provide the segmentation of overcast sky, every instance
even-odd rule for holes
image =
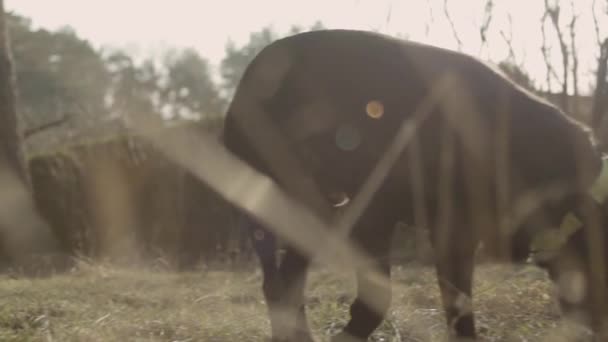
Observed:
[[[295,24],[307,26],[320,19],[329,28],[354,28],[375,30],[449,48],[457,48],[456,41],[443,12],[443,0],[263,0],[250,1],[246,0],[71,0],[6,0],[6,8],[32,19],[34,26],[53,30],[69,24],[79,36],[89,40],[97,47],[108,46],[126,48],[141,54],[158,52],[167,47],[193,47],[216,65],[223,56],[226,42],[230,39],[240,44],[245,42],[250,33],[270,24],[280,32]],[[482,17],[484,0],[449,0],[450,11],[467,53],[499,62],[508,56],[508,51],[499,31],[513,34],[518,62],[523,64],[536,79],[544,79],[544,67],[540,50],[541,33],[539,22],[543,9],[543,0],[496,0],[495,13],[488,50],[480,52],[479,28]],[[591,0],[575,0],[581,15],[578,46],[582,59],[581,68],[592,70],[595,58],[594,34],[591,17]],[[602,17],[602,28],[606,34],[607,19]],[[509,14],[514,25],[509,25]]]

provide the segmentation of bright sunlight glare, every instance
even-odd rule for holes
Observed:
[[[444,0],[430,0],[416,4],[410,1],[384,0],[334,0],[330,2],[321,0],[295,1],[264,0],[253,2],[235,0],[213,1],[177,0],[170,3],[139,0],[128,1],[110,0],[104,1],[56,0],[51,3],[40,0],[7,0],[7,8],[32,19],[34,26],[54,30],[66,26],[73,27],[79,36],[89,40],[97,47],[112,47],[126,49],[133,54],[150,55],[172,47],[194,47],[217,68],[220,62],[227,42],[231,40],[238,44],[244,44],[251,33],[269,25],[280,32],[286,32],[292,25],[309,26],[320,20],[327,28],[353,28],[378,31],[452,49],[460,49],[465,52],[495,62],[503,61],[510,56],[506,39],[512,39],[516,63],[522,65],[539,84],[544,84],[545,66],[539,46],[542,38],[539,22],[543,14],[544,4],[542,0],[495,1],[493,17],[486,48],[481,48],[480,27],[483,22],[485,0],[472,0],[465,2],[447,1],[451,19],[447,18],[444,11]],[[597,55],[590,0],[577,0],[574,11],[579,15],[577,45],[581,57],[580,66],[587,69],[581,83],[582,90],[587,91],[592,80],[591,76]],[[601,29],[605,30],[606,18],[600,17]],[[459,39],[454,36],[450,21],[455,26]],[[573,10],[566,5],[563,9],[564,15]],[[554,51],[553,57],[558,61],[559,55]]]

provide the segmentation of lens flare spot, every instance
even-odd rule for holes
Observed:
[[[358,129],[351,125],[342,125],[337,129],[335,137],[335,142],[339,149],[346,151],[351,151],[356,149],[360,145],[361,141],[361,136]]]
[[[376,100],[372,100],[367,103],[366,108],[366,112],[368,116],[374,119],[380,119],[384,114],[384,106],[381,101]]]

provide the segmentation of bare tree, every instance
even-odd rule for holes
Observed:
[[[0,243],[0,260],[4,259],[24,265],[24,263],[32,253],[46,252],[55,247],[56,243],[44,221],[37,215],[31,194],[28,170],[22,151],[21,138],[19,132],[16,107],[15,82],[4,7],[4,1],[0,0],[0,190]]]
[[[592,7],[591,11],[594,24],[594,28],[596,36],[596,41],[598,46],[602,46],[602,40],[600,31],[600,27],[599,20],[597,16],[597,10],[596,12],[597,6],[597,0],[593,0],[592,3]],[[607,5],[607,11],[608,9],[608,3]]]
[[[592,122],[596,136],[597,136],[600,144],[606,149],[608,142],[608,115],[606,114],[608,111],[608,38],[605,38],[600,47],[600,55],[598,59],[598,66],[596,74],[596,87],[594,93],[594,100],[592,110]]]
[[[553,80],[559,80],[557,73],[554,68],[550,58],[551,54],[551,47],[549,44],[546,29],[546,22],[548,14],[546,12],[541,19],[541,25],[542,41],[541,50],[546,69],[546,78],[547,92],[551,92],[552,88]]]
[[[20,137],[15,105],[15,83],[14,74],[12,68],[12,58],[8,38],[6,20],[4,13],[4,5],[2,0],[0,0],[0,105],[0,137],[0,167],[9,168],[19,176],[24,183],[29,184],[29,179],[26,166],[21,149],[21,137]]]
[[[570,0],[570,4],[572,12],[572,17],[568,27],[570,38],[570,52],[572,59],[572,67],[571,71],[572,75],[573,101],[574,99],[571,110],[575,113],[579,113],[579,107],[578,103],[579,97],[579,81],[578,77],[579,69],[579,61],[577,52],[576,37],[577,22],[579,16],[576,12],[574,0]]]
[[[592,10],[595,33],[596,33],[596,39],[599,49],[598,66],[596,72],[596,85],[593,97],[592,116],[592,123],[595,134],[601,146],[605,149],[608,147],[608,92],[608,37],[602,37],[600,30],[600,24],[597,15],[597,5],[596,0],[592,1]],[[608,2],[607,0],[605,12],[608,14]]]
[[[561,8],[559,0],[552,4],[549,3],[549,0],[545,0],[545,11],[544,20],[549,19],[555,30],[559,44],[562,60],[562,66],[563,68],[561,84],[562,88],[560,104],[564,110],[569,109],[568,96],[569,89],[570,59],[570,52],[566,43],[563,32],[560,25],[560,18]],[[547,61],[545,62],[549,63],[551,62]]]

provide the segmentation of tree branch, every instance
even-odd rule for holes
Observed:
[[[428,37],[430,33],[431,25],[431,24],[435,22],[434,14],[431,2],[431,0],[426,0],[427,4],[427,8],[429,9],[429,20],[426,22],[425,27],[425,36]]]
[[[508,58],[513,64],[517,64],[516,61],[516,57],[513,45],[512,23],[512,18],[511,14],[508,14],[509,32],[508,36],[504,30],[500,30],[500,34],[503,39],[507,45],[507,46],[509,50],[509,54]]]
[[[493,18],[493,10],[494,4],[493,0],[487,0],[484,7],[484,17],[481,25],[479,30],[481,42],[480,47],[480,53],[487,44],[487,35],[491,22]]]
[[[545,13],[541,19],[541,25],[542,41],[541,50],[547,71],[546,74],[547,91],[551,93],[552,83],[552,79],[559,81],[559,77],[556,72],[551,63],[550,58],[550,47],[548,44],[546,32],[545,23],[547,19],[547,13]]]
[[[608,116],[606,113],[608,112],[608,38],[606,38],[600,46],[600,56],[598,60],[598,67],[596,77],[596,88],[594,93],[594,97],[592,111],[592,125],[596,136],[599,141],[600,146],[607,147],[608,141]]]
[[[574,101],[572,111],[578,114],[579,109],[578,106],[579,94],[578,90],[579,86],[578,74],[579,68],[579,61],[577,52],[576,37],[576,26],[578,19],[579,15],[575,13],[575,9],[574,0],[570,0],[570,3],[572,11],[572,17],[570,22],[568,26],[569,30],[570,38],[570,53],[572,57],[572,71],[571,69],[573,84],[573,96]]]
[[[561,102],[562,109],[567,110],[569,109],[568,102],[568,97],[569,66],[569,53],[568,48],[564,39],[564,35],[560,27],[560,15],[561,9],[558,3],[553,6],[549,5],[549,0],[545,0],[545,10],[548,17],[551,21],[556,32],[559,44],[562,57],[562,61],[563,71]]]
[[[63,117],[54,121],[49,122],[39,126],[31,128],[29,128],[23,131],[23,138],[26,139],[30,138],[31,136],[41,132],[48,129],[59,126],[69,121],[70,117],[67,115]]]
[[[596,0],[592,0],[592,16],[594,24],[594,28],[596,35],[596,41],[599,47],[600,46],[602,45],[600,30],[600,26],[596,11]]]
[[[449,23],[454,37],[457,43],[458,49],[460,51],[462,51],[463,43],[459,36],[455,26],[455,24],[450,15],[448,8],[448,0],[444,0],[444,12],[445,16]]]

